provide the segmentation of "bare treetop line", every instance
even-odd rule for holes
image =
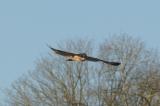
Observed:
[[[159,70],[160,62],[160,58],[159,54],[160,53],[146,47],[144,42],[139,39],[124,34],[121,36],[112,36],[104,40],[104,41],[97,45],[94,44],[93,40],[87,39],[70,40],[61,42],[56,46],[58,50],[53,48],[49,45],[49,51],[58,55],[59,56],[48,55],[37,60],[36,64],[34,69],[29,71],[24,77],[24,75],[13,83],[10,88],[6,89],[6,101],[3,106],[160,106],[160,68]],[[108,63],[108,59],[110,62],[118,60],[117,64],[120,64],[116,66]],[[98,56],[96,58],[90,56]],[[104,60],[107,60],[106,64]],[[63,60],[66,59],[67,61]]]
[[[56,53],[56,54],[64,56],[68,58],[67,61],[78,61],[82,62],[87,60],[88,61],[96,62],[100,61],[107,64],[115,66],[117,66],[121,64],[120,62],[113,62],[107,61],[97,58],[89,56],[88,57],[86,53],[78,53],[80,54],[68,52],[56,49],[55,49],[50,46],[48,47]]]

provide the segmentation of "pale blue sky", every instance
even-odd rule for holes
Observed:
[[[33,69],[36,60],[42,56],[45,56],[50,50],[46,47],[46,43],[55,46],[57,42],[62,41],[66,39],[80,37],[87,37],[99,41],[112,34],[117,34],[125,32],[133,36],[138,36],[144,40],[148,46],[160,48],[159,42],[160,38],[160,0],[96,0],[0,0],[0,87],[4,88],[10,85],[13,81],[17,79],[29,70]]]

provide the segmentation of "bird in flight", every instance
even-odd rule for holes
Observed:
[[[56,49],[55,49],[50,46],[48,47],[55,52],[57,54],[68,58],[67,61],[89,61],[96,62],[100,61],[107,64],[115,66],[117,66],[121,64],[120,62],[112,62],[99,59],[94,57],[88,56],[86,55],[88,54],[82,53],[78,54],[69,52]]]

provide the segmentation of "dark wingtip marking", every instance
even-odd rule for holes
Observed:
[[[118,66],[122,63],[117,62],[110,62],[110,65]]]
[[[51,50],[56,51],[56,49],[55,49],[49,45],[47,44],[46,44]]]

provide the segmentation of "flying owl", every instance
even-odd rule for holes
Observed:
[[[120,62],[113,62],[107,61],[93,57],[89,56],[88,57],[86,53],[78,53],[80,54],[65,51],[60,50],[52,48],[50,45],[49,48],[55,52],[57,54],[63,56],[67,58],[67,61],[81,61],[79,62],[87,61],[98,62],[102,62],[110,65],[117,66],[121,64]]]

